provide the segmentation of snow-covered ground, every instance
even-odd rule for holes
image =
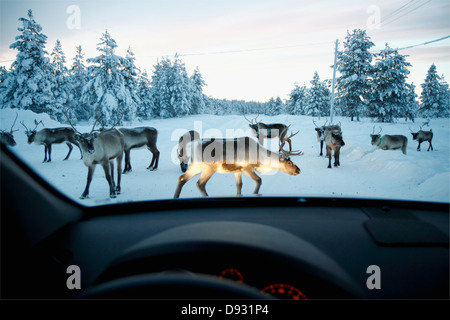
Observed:
[[[300,131],[293,139],[293,148],[304,151],[304,155],[291,158],[303,170],[299,176],[292,176],[279,172],[262,176],[261,194],[269,196],[285,195],[308,196],[373,198],[449,202],[450,177],[449,162],[450,126],[449,119],[433,119],[425,130],[432,128],[434,134],[433,143],[434,151],[427,152],[428,142],[422,143],[421,152],[416,151],[417,142],[412,140],[409,127],[416,132],[425,120],[417,118],[415,123],[400,121],[394,124],[374,123],[368,118],[355,123],[346,118],[335,117],[334,122],[341,122],[345,146],[341,149],[340,168],[327,169],[328,159],[319,156],[319,146],[311,117],[282,115],[273,117],[259,116],[263,122],[278,122],[290,124],[293,132]],[[81,160],[78,148],[74,148],[69,160],[62,161],[69,150],[65,144],[53,145],[52,163],[42,163],[45,147],[27,144],[25,129],[18,121],[23,121],[28,128],[34,128],[33,119],[42,120],[46,127],[67,126],[50,119],[47,115],[20,110],[15,128],[20,130],[14,133],[17,144],[12,149],[32,168],[58,189],[83,205],[95,205],[122,202],[172,198],[181,172],[180,167],[174,156],[179,136],[182,132],[193,129],[199,130],[204,138],[219,134],[227,138],[233,130],[240,130],[237,135],[248,133],[248,123],[241,115],[220,116],[203,115],[169,119],[157,119],[140,123],[136,122],[129,126],[153,126],[159,131],[157,146],[161,153],[158,170],[150,171],[146,169],[151,160],[151,153],[146,149],[132,150],[131,155],[132,172],[122,175],[122,193],[115,199],[110,199],[108,185],[101,167],[97,167],[90,189],[90,199],[79,200],[86,184],[87,169]],[[375,149],[370,143],[370,134],[374,125],[377,131],[382,127],[382,134],[401,134],[408,137],[407,156],[399,150],[389,151]],[[211,197],[227,197],[236,195],[235,180],[233,174],[215,174],[205,187]],[[15,118],[16,110],[2,109],[0,113],[0,129],[9,129]],[[180,198],[201,197],[196,185],[198,177],[194,177],[183,188]],[[243,175],[243,196],[251,196],[256,184],[248,177]],[[76,126],[80,132],[90,131],[93,125],[85,123]],[[325,122],[323,118],[315,121],[319,126]]]

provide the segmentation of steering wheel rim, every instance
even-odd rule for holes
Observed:
[[[178,273],[170,273],[144,274],[125,277],[113,280],[87,288],[80,293],[79,298],[84,299],[276,299],[274,297],[259,291],[259,290],[250,286],[230,280],[202,274]]]

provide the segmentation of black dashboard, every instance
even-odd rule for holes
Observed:
[[[1,296],[7,299],[89,299],[93,298],[148,299],[370,299],[449,299],[449,204],[382,200],[331,198],[267,197],[216,198],[150,201],[93,207],[83,207],[62,196],[38,176],[2,148],[2,199]],[[80,289],[68,289],[68,267],[76,265],[81,270]]]

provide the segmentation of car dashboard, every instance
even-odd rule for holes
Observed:
[[[317,300],[322,299],[449,299],[449,204],[402,201],[335,198],[270,197],[213,198],[165,200],[85,207],[72,202],[60,194],[8,152],[2,150],[2,297],[9,299],[265,299]],[[69,266],[77,266],[81,272],[79,288],[69,288]],[[71,212],[70,218],[60,221],[53,217]],[[24,219],[35,219],[35,223],[27,225]],[[21,195],[24,191],[28,193],[26,202]],[[43,232],[44,225],[50,229]]]

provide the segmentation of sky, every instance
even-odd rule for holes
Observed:
[[[420,93],[420,85],[424,80],[428,69],[434,62],[440,75],[450,82],[450,38],[424,45],[420,44],[445,37],[450,35],[450,6],[448,0],[345,0],[341,1],[321,0],[312,1],[294,0],[127,0],[77,0],[0,0],[0,65],[9,67],[18,52],[8,48],[20,33],[17,29],[22,25],[17,19],[27,16],[27,10],[32,8],[34,18],[43,28],[42,32],[48,37],[46,51],[51,54],[56,40],[60,40],[69,67],[74,57],[76,46],[81,45],[86,59],[99,55],[96,47],[106,29],[119,45],[115,53],[124,56],[130,46],[135,54],[136,66],[151,73],[159,58],[179,55],[190,75],[197,66],[206,83],[203,93],[214,98],[265,102],[272,97],[287,99],[296,84],[308,86],[316,70],[321,79],[331,79],[336,39],[342,51],[347,32],[356,29],[365,29],[375,44],[371,51],[376,52],[384,48],[386,43],[393,48],[402,48],[414,45],[413,48],[400,50],[411,64],[408,82],[416,84],[416,93]]]

